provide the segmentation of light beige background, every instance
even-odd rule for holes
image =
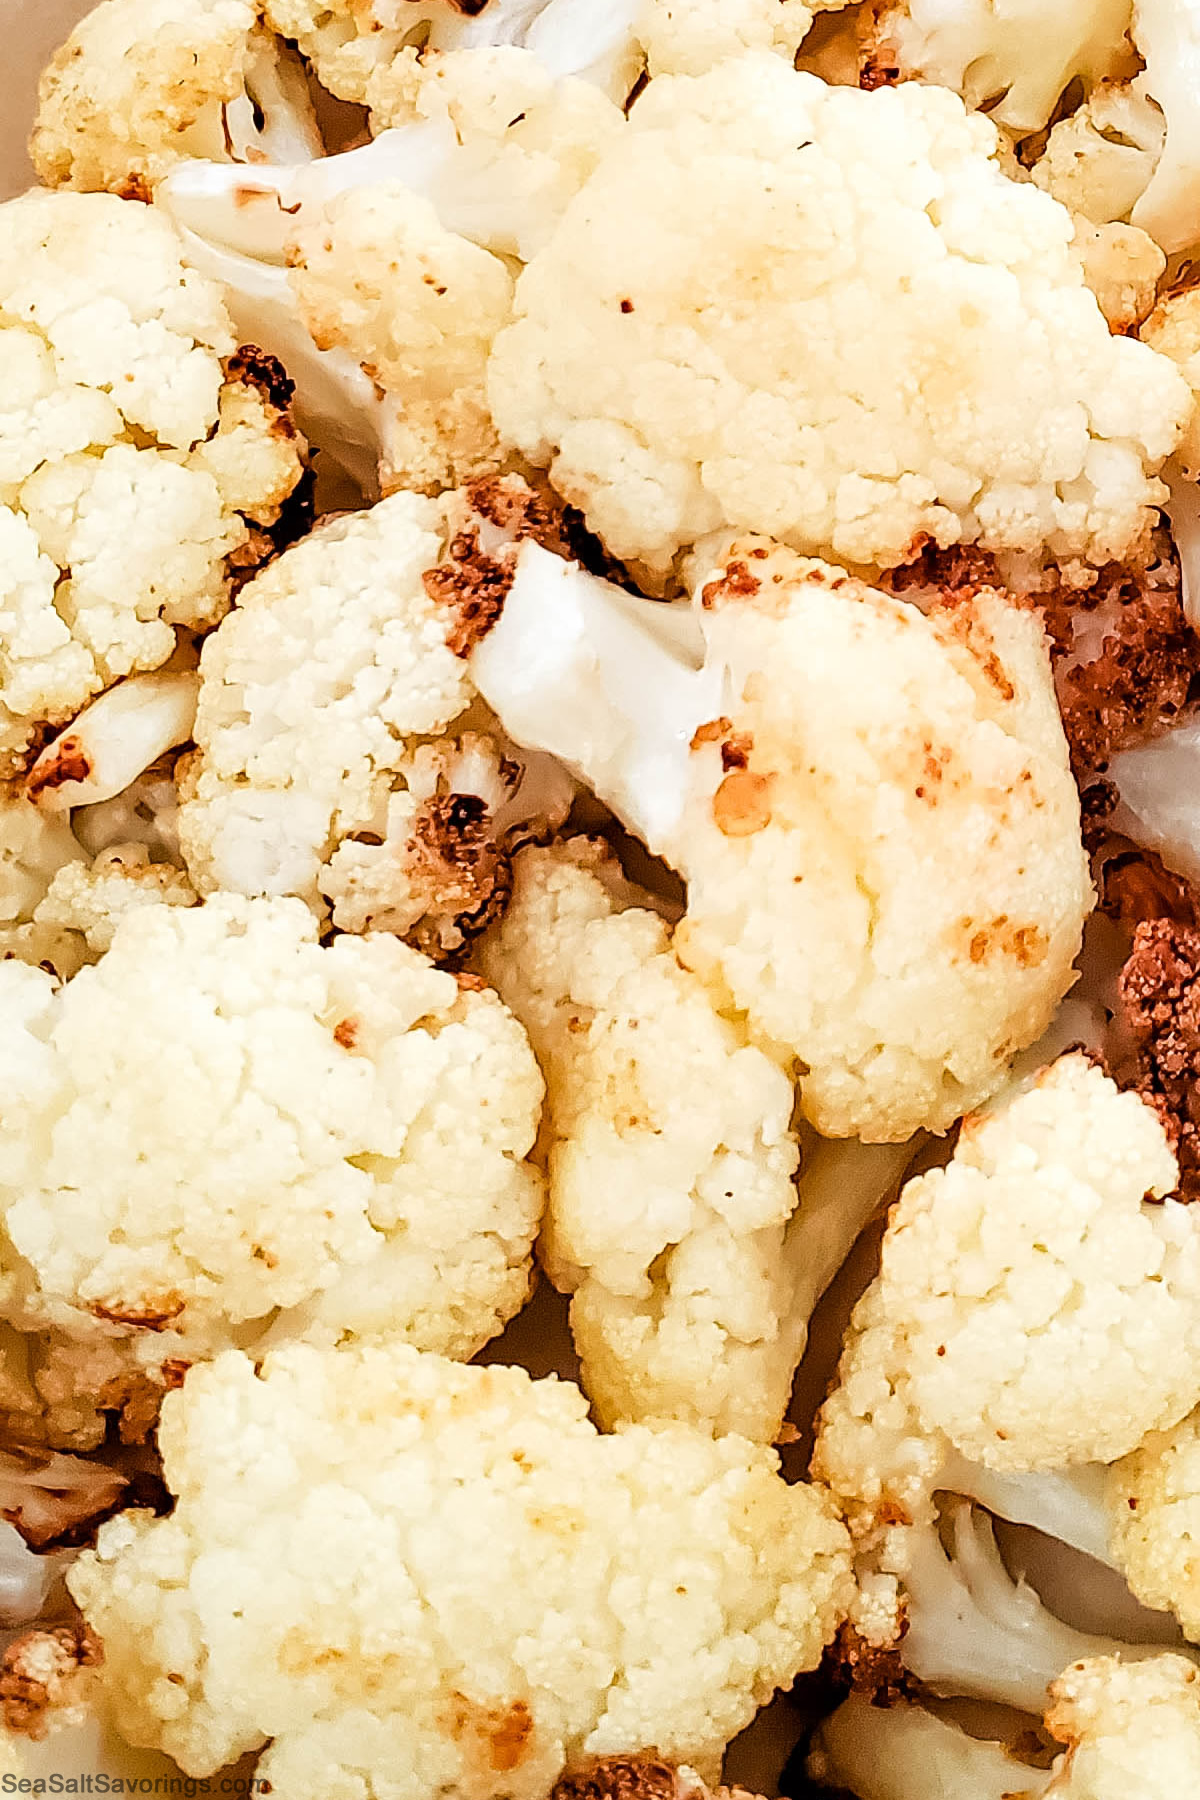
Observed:
[[[76,21],[91,8],[94,0],[0,0],[0,68],[3,72],[3,90],[0,96],[0,197],[6,198],[24,189],[33,178],[26,154],[26,144],[33,116],[37,75],[53,50],[65,38]]]

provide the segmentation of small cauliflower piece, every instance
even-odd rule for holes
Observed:
[[[867,8],[861,25],[863,65],[869,81],[883,77],[921,80],[956,90],[972,109],[984,108],[992,118],[1020,136],[1046,127],[1064,92],[1076,81],[1087,90],[1102,80],[1117,78],[1133,68],[1130,0],[1060,0],[1049,6],[1038,0],[883,0],[883,4]]]
[[[1082,216],[1075,219],[1074,240],[1086,280],[1111,328],[1117,332],[1131,331],[1148,318],[1156,303],[1157,285],[1168,264],[1164,253],[1147,233],[1134,226],[1121,223],[1096,224]],[[1166,348],[1142,334],[1144,340],[1160,351]]]
[[[793,62],[818,13],[841,11],[851,0],[643,0],[636,27],[651,77],[663,74],[701,75],[721,61],[749,50],[768,50]]]
[[[1042,627],[1034,615],[986,592],[927,617],[838,570],[751,539],[734,545],[711,581],[699,583],[694,611],[634,599],[531,544],[522,545],[499,618],[471,654],[474,681],[513,739],[559,757],[687,881],[687,913],[675,936],[676,953],[782,1062],[795,1057],[805,1115],[822,1134],[901,1142],[922,1126],[940,1131],[999,1087],[1008,1057],[1040,1037],[1068,986],[1091,893]]]
[[[202,1775],[271,1740],[257,1774],[300,1800],[366,1781],[406,1800],[450,1791],[466,1800],[492,1800],[498,1791],[533,1800],[597,1758],[639,1754],[652,1742],[660,1755],[714,1776],[725,1745],[777,1688],[816,1663],[848,1601],[851,1586],[845,1531],[819,1489],[783,1484],[774,1454],[735,1437],[717,1440],[679,1425],[599,1436],[576,1389],[555,1379],[534,1382],[520,1369],[459,1367],[395,1343],[337,1350],[293,1345],[256,1364],[237,1351],[193,1372],[165,1405],[159,1434],[167,1483],[179,1499],[169,1520],[137,1515],[108,1525],[70,1573],[70,1588],[106,1648],[102,1677],[130,1739],[166,1748],[189,1774]]]
[[[908,1149],[868,1153],[858,1146],[825,1177],[836,1188],[847,1225],[824,1267],[806,1227],[805,1186],[793,1184],[801,1153],[790,1124],[794,1092],[783,1070],[747,1041],[745,1029],[719,1014],[703,984],[674,958],[666,925],[623,880],[616,861],[599,845],[579,838],[566,845],[524,851],[516,860],[513,897],[501,924],[479,945],[479,965],[528,1030],[549,1085],[548,1215],[540,1253],[554,1283],[573,1296],[570,1317],[586,1388],[604,1428],[619,1420],[677,1419],[770,1442],[779,1432],[818,1293],[908,1156]]]
[[[1152,476],[1177,443],[1188,400],[1176,372],[1132,340],[1112,338],[1082,275],[1067,213],[998,168],[995,128],[947,92],[913,83],[869,93],[826,85],[764,52],[729,60],[699,79],[658,78],[637,102],[629,123],[518,281],[514,323],[496,339],[488,385],[499,433],[540,466],[616,555],[663,572],[682,548],[721,528],[769,532],[798,549],[886,567],[909,559],[918,536],[1102,562],[1127,555],[1144,538],[1164,489]]]
[[[480,531],[500,546],[528,530],[560,543],[561,520],[513,477],[440,501],[400,492],[368,511],[331,521],[290,549],[240,593],[238,606],[203,646],[194,754],[183,772],[178,827],[189,874],[201,893],[296,894],[321,913],[330,900],[340,929],[392,929],[431,949],[454,950],[485,924],[506,891],[509,840],[556,826],[571,805],[571,782],[530,767],[550,760],[510,756],[502,734],[469,729],[445,735],[475,698],[463,643],[474,608],[487,603],[490,564],[476,554]],[[445,550],[452,544],[471,566],[438,573]]]
[[[234,357],[235,340],[217,288],[182,266],[178,242],[166,222],[149,210],[107,196],[33,193],[0,207],[0,775],[18,773],[48,728],[64,723],[94,694],[133,671],[159,669],[176,651],[176,627],[205,630],[228,609],[232,581],[274,547],[261,541],[302,472],[301,449],[285,408],[290,389],[281,371],[255,356]]]
[[[385,493],[402,487],[432,494],[497,469],[504,460],[486,398],[486,366],[493,338],[511,316],[512,278],[501,259],[440,225],[432,203],[402,186],[387,184],[347,192],[331,203],[320,218],[299,229],[289,251],[293,286],[303,319],[319,349],[344,351],[365,370],[387,398],[380,483]]]
[[[1106,1500],[1112,1553],[1132,1590],[1145,1605],[1174,1613],[1188,1638],[1200,1641],[1200,1415],[1194,1412],[1171,1429],[1151,1433],[1139,1447],[1110,1471]]]
[[[186,874],[172,864],[153,862],[144,845],[128,843],[102,853],[90,865],[73,861],[58,871],[34,914],[34,926],[81,934],[91,961],[110,950],[118,923],[129,913],[149,906],[192,907],[199,899]]]
[[[1162,151],[1166,128],[1161,112],[1135,84],[1102,82],[1080,107],[1053,127],[1043,153],[1033,165],[1032,180],[1075,213],[1099,224],[1127,219],[1149,182]]]
[[[1188,427],[1177,451],[1177,461],[1185,478],[1192,482],[1200,480],[1200,289],[1182,288],[1166,294],[1142,326],[1140,333],[1141,339],[1178,366],[1193,395],[1193,406]]]
[[[1090,1658],[1067,1669],[1053,1685],[1045,1723],[1050,1736],[1068,1747],[1049,1769],[1030,1766],[999,1743],[970,1737],[956,1725],[908,1703],[878,1709],[863,1697],[851,1698],[817,1730],[808,1772],[819,1782],[868,1800],[981,1800],[1121,1800],[1134,1793],[1142,1800],[1168,1800],[1195,1791],[1200,1780],[1200,1671],[1180,1657],[1164,1655],[1128,1667],[1114,1658]]]
[[[249,0],[104,0],[84,16],[43,72],[30,156],[45,186],[107,191],[143,201],[172,164],[187,158],[293,161],[322,154],[322,144],[300,59],[260,27],[260,7]]]
[[[1135,1447],[1146,1432],[1177,1422],[1200,1398],[1200,1377],[1188,1352],[1200,1308],[1200,1214],[1168,1196],[1178,1182],[1178,1167],[1159,1116],[1135,1094],[1123,1093],[1082,1055],[1068,1055],[1001,1108],[966,1121],[951,1163],[909,1183],[890,1220],[882,1263],[883,1303],[904,1321],[908,1378],[925,1427],[944,1433],[964,1456],[992,1468],[1034,1470],[1116,1459]],[[1069,1381],[1070,1405],[1061,1405],[1064,1377]]]
[[[543,1184],[524,1159],[535,1137],[543,1085],[523,1032],[493,994],[458,982],[394,939],[377,935],[318,945],[315,920],[298,901],[253,902],[220,895],[199,908],[148,906],[117,919],[108,953],[63,988],[21,963],[0,964],[2,1058],[11,1102],[0,1130],[0,1309],[24,1330],[54,1329],[84,1342],[127,1340],[148,1373],[261,1333],[281,1307],[276,1334],[390,1331],[456,1355],[473,1355],[525,1301]]]

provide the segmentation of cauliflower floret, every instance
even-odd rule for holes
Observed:
[[[676,1426],[597,1435],[577,1389],[506,1367],[459,1367],[396,1343],[336,1350],[292,1345],[256,1364],[237,1351],[193,1372],[165,1405],[160,1434],[166,1480],[179,1499],[169,1520],[132,1516],[110,1523],[70,1573],[71,1590],[105,1645],[102,1675],[129,1736],[167,1749],[190,1774],[205,1774],[272,1739],[257,1774],[300,1800],[365,1782],[406,1800],[441,1792],[488,1800],[500,1792],[542,1800],[558,1777],[600,1757],[646,1749],[714,1775],[724,1746],[778,1687],[817,1661],[850,1597],[846,1533],[818,1489],[783,1484],[772,1452]]]
[[[587,1390],[603,1426],[625,1419],[674,1418],[771,1442],[780,1429],[819,1286],[831,1273],[806,1230],[805,1188],[793,1185],[801,1150],[791,1129],[792,1085],[780,1068],[747,1042],[745,1030],[717,1013],[704,986],[672,955],[667,927],[622,880],[618,864],[599,845],[577,840],[549,850],[527,850],[516,859],[513,897],[502,924],[480,945],[479,965],[526,1026],[548,1081],[550,1129],[548,1218],[540,1250],[554,1284],[572,1295],[571,1324]],[[847,1222],[840,1248],[843,1254],[908,1155],[906,1150],[858,1154],[868,1165],[830,1170]]]
[[[407,47],[419,42],[425,55],[494,47],[525,47],[555,75],[575,75],[593,81],[620,105],[632,89],[641,64],[632,26],[641,0],[607,0],[602,7],[571,0],[409,0],[398,8],[393,0],[264,0],[267,17],[279,32],[297,41],[324,83],[339,96],[376,107]]]
[[[1178,366],[1194,396],[1189,425],[1177,450],[1177,460],[1184,477],[1190,481],[1200,480],[1200,289],[1182,288],[1165,295],[1143,325],[1140,333],[1141,339]]]
[[[649,75],[670,74],[701,75],[723,59],[751,50],[770,50],[792,63],[817,13],[841,11],[851,0],[643,0],[635,30],[645,52]]]
[[[674,940],[680,956],[782,1061],[796,1057],[804,1113],[822,1134],[901,1142],[921,1126],[941,1130],[1000,1086],[1008,1057],[1040,1036],[1068,986],[1091,896],[1066,751],[1040,622],[988,592],[927,617],[838,570],[755,540],[735,544],[713,581],[700,583],[694,612],[635,599],[526,543],[496,623],[472,652],[473,679],[514,740],[558,756],[687,880],[687,912]]]
[[[1162,150],[1166,130],[1161,112],[1135,85],[1102,83],[1077,110],[1054,126],[1044,152],[1032,169],[1033,181],[1075,213],[1099,224],[1127,219],[1148,184]]]
[[[1081,260],[1085,278],[1112,330],[1129,332],[1142,323],[1154,308],[1158,283],[1166,268],[1167,258],[1149,234],[1132,225],[1120,223],[1095,224],[1083,216],[1075,218],[1073,242]]]
[[[48,65],[41,78],[38,119],[29,148],[37,171],[46,187],[104,190],[142,200],[172,164],[193,155],[215,159],[294,161],[322,154],[321,140],[300,60],[259,27],[260,7],[249,0],[104,0],[85,15]]]
[[[117,845],[86,865],[73,861],[58,871],[34,914],[34,925],[82,934],[90,961],[110,950],[117,926],[126,914],[149,906],[188,907],[196,905],[198,897],[186,874],[170,863],[154,863],[143,844]]]
[[[43,813],[22,795],[0,796],[0,955],[34,963],[49,962],[63,974],[72,974],[82,959],[59,935],[48,920],[46,930],[34,925],[34,915],[61,871],[86,863],[86,854],[63,817]],[[67,967],[59,966],[65,951]]]
[[[1045,1723],[1050,1736],[1070,1748],[1048,1769],[1031,1766],[997,1742],[970,1737],[955,1724],[909,1704],[878,1708],[862,1697],[851,1698],[817,1732],[808,1771],[819,1782],[851,1792],[862,1800],[970,1800],[1120,1800],[1134,1793],[1142,1800],[1167,1800],[1196,1791],[1200,1780],[1200,1671],[1179,1657],[1164,1655],[1129,1667],[1113,1658],[1090,1658],[1067,1669],[1053,1685]]]
[[[1194,1412],[1172,1429],[1151,1433],[1143,1444],[1110,1472],[1107,1497],[1111,1552],[1133,1591],[1145,1605],[1173,1612],[1190,1640],[1200,1640],[1200,1423],[1200,1415]]]
[[[1071,244],[1071,219],[1028,185],[1007,180],[994,160],[995,128],[945,91],[912,84],[871,93],[826,85],[767,54],[747,54],[698,79],[658,78],[636,104],[626,129],[518,281],[514,323],[495,340],[489,386],[499,433],[540,465],[616,555],[664,570],[681,547],[721,527],[770,532],[797,548],[885,566],[908,560],[918,536],[1110,561],[1142,541],[1164,489],[1151,477],[1176,444],[1188,401],[1176,373],[1133,340],[1111,338]]]
[[[438,564],[449,543],[469,558],[481,530],[496,542],[528,530],[558,543],[559,522],[522,482],[511,479],[471,489],[472,500],[434,500],[398,493],[367,512],[337,519],[290,549],[240,593],[238,606],[203,646],[194,754],[183,773],[178,829],[190,875],[201,893],[296,894],[320,912],[329,898],[341,929],[383,928],[411,935],[425,947],[452,950],[485,924],[504,895],[509,840],[523,823],[531,836],[564,818],[573,792],[567,778],[523,780],[541,759],[509,759],[500,734],[441,735],[474,699],[463,639],[473,608],[486,602],[489,565],[439,576]]]
[[[278,1308],[290,1309],[276,1333],[389,1330],[456,1355],[474,1354],[525,1301],[542,1182],[523,1160],[535,1137],[543,1085],[523,1032],[492,993],[466,987],[390,937],[342,938],[322,949],[312,917],[298,901],[248,901],[222,895],[195,909],[149,906],[119,919],[104,958],[60,990],[41,970],[1,964],[3,1060],[10,1103],[0,1130],[0,1205],[11,1253],[0,1248],[0,1307],[22,1329],[56,1328],[81,1340],[130,1339],[142,1368],[153,1371],[263,1330]]]
[[[1000,1110],[966,1122],[951,1164],[910,1182],[890,1221],[882,1266],[883,1304],[904,1321],[906,1366],[916,1407],[927,1428],[944,1433],[964,1456],[998,1469],[1050,1469],[1068,1464],[1113,1460],[1131,1450],[1147,1431],[1175,1423],[1200,1399],[1200,1377],[1188,1352],[1200,1314],[1200,1219],[1191,1207],[1163,1197],[1177,1186],[1178,1169],[1160,1119],[1136,1094],[1124,1094],[1082,1055],[1067,1056]],[[1071,1405],[1061,1405],[1064,1371],[1069,1372]]]
[[[1066,89],[1078,81],[1088,90],[1103,79],[1116,78],[1134,67],[1129,36],[1132,0],[1059,0],[1048,6],[1041,0],[885,0],[873,10],[867,7],[862,24],[864,67],[869,79],[897,76],[935,83],[959,92],[971,108],[985,107],[991,117],[1020,136],[1046,127]]]
[[[344,193],[298,233],[289,251],[293,285],[305,324],[321,350],[342,350],[364,367],[386,396],[387,415],[380,480],[385,493],[404,487],[432,494],[498,468],[504,460],[486,399],[486,368],[492,340],[510,316],[513,280],[501,259],[441,226],[431,202],[394,183]]]
[[[277,402],[291,390],[275,369],[263,394],[263,360],[232,357],[235,341],[217,289],[182,266],[175,234],[155,213],[108,196],[34,193],[0,207],[0,774],[17,772],[44,730],[70,718],[91,695],[134,670],[157,669],[174,654],[177,627],[200,629],[214,624],[228,606],[232,575],[263,554],[250,527],[271,526],[303,468],[293,427]]]

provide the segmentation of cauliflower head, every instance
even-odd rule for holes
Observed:
[[[558,1777],[596,1758],[646,1750],[715,1774],[724,1747],[776,1688],[816,1663],[850,1597],[846,1534],[819,1490],[783,1483],[773,1453],[733,1437],[716,1440],[681,1425],[597,1435],[573,1386],[505,1367],[460,1367],[395,1343],[335,1349],[293,1344],[255,1363],[235,1350],[196,1370],[165,1404],[160,1436],[166,1479],[178,1502],[168,1520],[133,1514],[108,1525],[70,1573],[71,1590],[105,1645],[104,1678],[129,1738],[166,1749],[190,1774],[208,1773],[271,1740],[258,1774],[302,1800],[366,1782],[407,1800],[450,1791],[466,1800],[544,1800]]]
[[[239,353],[218,289],[183,266],[172,228],[152,211],[108,196],[32,192],[0,208],[0,774],[18,773],[50,729],[65,722],[94,694],[133,671],[157,669],[174,654],[177,627],[195,631],[213,625],[228,608],[233,580],[274,549],[266,534],[302,474],[301,448],[288,414],[291,389],[278,366],[254,352]]]
[[[928,616],[837,569],[751,539],[735,543],[711,581],[700,581],[694,611],[637,600],[526,543],[497,620],[471,654],[474,680],[513,738],[558,756],[686,879],[687,911],[675,934],[675,952],[782,1062],[794,1057],[804,1113],[820,1133],[899,1143],[921,1127],[942,1130],[1000,1086],[1008,1058],[1040,1037],[1068,986],[1091,896],[1072,783],[1042,628],[1035,615],[986,592]]]
[[[249,0],[104,0],[84,16],[47,66],[41,78],[38,116],[29,150],[36,169],[46,187],[109,192],[144,200],[171,166],[185,158],[294,160],[322,154],[322,144],[301,63],[260,25],[260,7]]]
[[[1163,489],[1153,474],[1176,444],[1188,407],[1178,374],[1136,342],[1110,336],[1071,243],[1071,218],[1027,184],[1008,180],[995,160],[995,128],[946,91],[914,84],[869,93],[825,84],[762,52],[726,61],[702,78],[658,78],[516,285],[515,322],[495,340],[488,386],[500,435],[541,466],[616,555],[664,571],[681,548],[723,527],[769,533],[801,550],[884,567],[908,560],[922,537],[1107,562],[1143,541]]]
[[[527,1028],[547,1080],[552,1139],[548,1153],[549,1210],[541,1254],[555,1284],[572,1295],[571,1322],[587,1390],[605,1429],[618,1419],[676,1418],[769,1441],[778,1433],[805,1338],[807,1314],[792,1306],[791,1273],[783,1257],[785,1229],[796,1205],[797,1140],[790,1128],[793,1088],[783,1070],[747,1042],[745,1030],[717,1013],[706,987],[674,958],[665,921],[623,892],[619,868],[600,846],[578,839],[567,845],[523,851],[516,861],[513,897],[502,922],[481,946],[480,966]]]
[[[463,645],[475,608],[486,607],[489,576],[474,551],[481,530],[500,554],[505,536],[530,530],[555,541],[561,524],[522,482],[510,478],[438,501],[400,492],[367,511],[330,521],[286,552],[241,591],[237,607],[204,643],[194,753],[181,773],[179,833],[190,876],[202,893],[296,894],[345,930],[387,929],[439,950],[452,950],[485,924],[507,892],[509,840],[521,829],[534,836],[565,818],[572,790],[569,780],[516,755],[480,711],[464,716],[475,696]],[[455,544],[468,567],[442,568],[442,558]]]
[[[1000,1109],[966,1121],[951,1163],[910,1182],[890,1221],[882,1270],[885,1302],[904,1320],[908,1378],[921,1419],[970,1459],[998,1469],[1043,1469],[1122,1457],[1149,1431],[1176,1422],[1200,1399],[1200,1381],[1188,1352],[1200,1304],[1200,1222],[1189,1205],[1165,1198],[1177,1186],[1178,1168],[1160,1117],[1134,1093],[1123,1093],[1082,1055],[1070,1055]],[[1070,1404],[1063,1405],[1064,1379],[1069,1382]]]
[[[886,0],[874,9],[867,8],[862,25],[864,69],[869,79],[891,78],[916,79],[956,90],[973,110],[984,106],[991,117],[1019,136],[1036,132],[1047,126],[1064,92],[1076,81],[1089,91],[1099,82],[1132,72],[1131,0],[1065,0],[1049,7],[1035,0]]]
[[[524,1160],[536,1133],[543,1084],[523,1032],[493,993],[457,981],[390,936],[346,937],[321,948],[314,919],[298,901],[250,901],[222,895],[195,909],[149,906],[118,920],[105,956],[61,988],[40,969],[0,964],[3,1060],[12,1101],[0,1131],[0,1308],[23,1329],[55,1328],[77,1338],[126,1337],[147,1369],[203,1354],[272,1323],[278,1334],[390,1331],[458,1356],[474,1354],[526,1300],[542,1181]]]

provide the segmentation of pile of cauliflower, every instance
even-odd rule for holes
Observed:
[[[1200,1785],[1200,948],[1200,2],[1172,0],[98,0],[42,74],[29,192],[0,205],[0,1777],[6,1791],[182,1791],[179,1780],[314,1800],[990,1800],[1186,1800]]]

